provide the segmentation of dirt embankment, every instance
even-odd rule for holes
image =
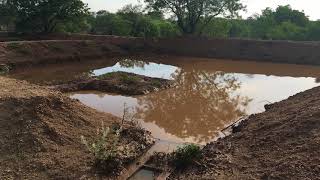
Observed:
[[[207,145],[202,152],[203,158],[198,161],[203,166],[193,166],[183,172],[175,172],[170,179],[319,179],[320,175],[320,113],[320,86],[289,98],[281,102],[266,106],[267,111],[263,113],[251,116],[238,127],[234,129],[235,133],[230,136]]]
[[[72,61],[89,60],[93,58],[98,58],[123,55],[127,53],[127,51],[119,46],[104,42],[99,41],[73,40],[72,41],[66,40],[49,40],[44,41],[27,41],[5,42],[0,43],[0,66],[8,65],[10,69],[11,68],[22,67],[43,64],[51,64],[64,62],[68,61]]]
[[[71,99],[61,94],[40,86],[32,85],[26,82],[0,77],[0,175],[0,179],[78,179],[82,177],[87,178],[94,178],[97,176],[93,167],[94,158],[81,142],[81,135],[89,139],[96,137],[97,129],[101,128],[103,122],[105,126],[110,126],[116,123],[120,123],[119,119],[109,114],[99,112],[83,105],[79,102]],[[128,142],[133,153],[132,158],[137,156],[142,153],[149,144],[148,135],[144,134],[141,130],[125,131],[122,132],[128,132],[121,138],[121,142]],[[125,125],[124,129],[131,127]],[[120,143],[121,145],[126,146],[126,144]]]
[[[171,38],[149,39],[130,37],[123,37],[99,35],[77,34],[51,34],[53,35],[41,36],[30,36],[30,39],[49,39],[53,40],[57,39],[72,40],[87,40],[98,41],[114,45],[122,48],[130,52],[137,53],[151,53],[173,55],[212,58],[216,58],[240,60],[251,60],[259,62],[269,62],[282,63],[299,64],[320,65],[320,42],[284,41],[261,40],[239,39],[220,39],[200,37],[181,37]]]
[[[320,42],[305,42],[283,41],[270,41],[256,40],[234,39],[224,39],[202,38],[169,38],[167,39],[163,39],[147,40],[144,47],[145,50],[153,51],[154,53],[175,55],[184,56],[189,56],[213,58],[240,60],[251,60],[259,62],[267,62],[282,63],[299,64],[320,65],[319,57],[320,58]]]
[[[82,79],[73,80],[65,84],[55,86],[54,88],[62,92],[70,92],[86,90],[92,90],[105,92],[110,93],[115,93],[123,95],[143,95],[155,91],[163,89],[168,88],[173,85],[173,81],[157,78],[153,78],[136,74],[123,72],[114,72],[110,73],[95,77],[82,77]]]
[[[74,59],[83,59],[87,57],[100,57],[109,56],[115,53],[120,54],[128,53],[141,54],[152,53],[164,55],[192,56],[196,57],[215,58],[239,60],[250,60],[260,62],[267,62],[316,65],[320,65],[320,42],[273,41],[234,39],[221,39],[194,37],[190,37],[186,38],[182,37],[155,39],[149,39],[130,37],[124,37],[97,35],[79,34],[52,34],[47,36],[37,35],[31,35],[18,37],[27,41],[5,42],[0,43],[0,53],[5,54],[0,57],[0,64],[4,64],[9,63],[14,65],[24,62],[24,64],[40,63],[48,63],[58,61]]]

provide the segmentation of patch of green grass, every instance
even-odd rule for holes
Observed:
[[[123,83],[129,84],[133,84],[138,82],[139,80],[139,78],[134,76],[132,76],[125,74],[121,74],[120,79]]]
[[[183,169],[187,167],[193,163],[196,159],[200,158],[201,152],[200,147],[196,145],[190,144],[191,145],[186,145],[182,147],[179,148],[174,152],[173,163],[177,169]]]
[[[97,79],[102,80],[112,78],[113,78],[117,75],[114,73],[109,73],[105,74],[102,75],[98,76],[97,75]]]
[[[152,86],[159,87],[161,87],[162,84],[160,80],[156,79],[152,80]]]
[[[100,80],[109,79],[113,78],[118,79],[123,83],[129,84],[133,84],[139,82],[139,78],[133,75],[122,72],[111,72],[113,73],[109,73],[98,76],[96,77]]]

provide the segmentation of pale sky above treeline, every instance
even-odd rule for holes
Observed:
[[[320,19],[320,13],[319,9],[320,5],[320,1],[318,0],[242,0],[243,4],[247,6],[247,8],[246,12],[241,12],[242,17],[245,18],[257,13],[261,13],[261,10],[267,8],[265,7],[270,7],[274,9],[278,6],[281,5],[291,5],[292,8],[298,10],[303,11],[311,18],[309,19],[315,20]],[[139,0],[82,0],[89,5],[89,9],[90,7],[92,12],[93,11],[106,10],[110,12],[115,12],[122,7],[127,4],[138,4]],[[143,0],[140,0],[140,2],[143,2]]]

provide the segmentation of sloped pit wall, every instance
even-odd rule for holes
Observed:
[[[283,41],[244,40],[240,39],[217,39],[189,37],[152,39],[129,37],[125,37],[98,35],[76,34],[52,34],[44,36],[38,35],[25,37],[26,40],[35,40],[33,41],[20,41],[13,45],[11,49],[5,48],[6,44],[11,42],[4,42],[0,43],[0,52],[2,55],[0,58],[0,64],[5,61],[15,62],[19,60],[19,62],[27,60],[34,62],[37,61],[46,62],[49,60],[67,60],[88,57],[102,57],[112,55],[144,54],[153,53],[164,55],[169,55],[188,56],[210,58],[217,58],[239,60],[248,60],[268,62],[317,65],[320,65],[320,42],[305,42]]]
[[[99,41],[83,40],[46,40],[44,41],[26,41],[4,42],[0,42],[0,65],[8,65],[12,67],[24,66],[28,66],[40,64],[59,63],[69,61],[91,60],[94,58],[101,58],[111,56],[125,55],[127,51],[118,46],[111,44]]]
[[[304,42],[282,41],[265,41],[255,40],[225,39],[216,39],[194,38],[177,38],[175,39],[166,39],[150,40],[146,41],[146,48],[160,54],[164,54],[188,56],[215,58],[222,58],[238,60],[249,60],[269,62],[284,63],[299,64],[320,65],[320,43],[316,42]]]
[[[219,58],[239,60],[248,60],[270,62],[282,63],[299,64],[320,65],[320,42],[287,41],[246,40],[242,39],[219,39],[195,37],[165,38],[156,39],[156,38],[151,39],[128,37],[107,36],[101,35],[91,35],[75,34],[63,35],[52,35],[51,38],[56,39],[58,38],[74,40],[78,39],[99,41],[116,45],[126,50],[131,53],[157,53],[163,55],[171,55],[188,56],[210,58]]]

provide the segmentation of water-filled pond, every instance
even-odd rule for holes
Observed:
[[[100,75],[115,71],[125,71],[147,76],[175,80],[175,86],[169,89],[151,93],[147,95],[130,97],[91,91],[70,93],[70,97],[78,99],[83,103],[98,110],[111,113],[122,118],[125,109],[130,109],[125,112],[131,114],[139,122],[141,126],[151,131],[156,138],[171,142],[189,142],[203,144],[217,137],[221,130],[241,117],[251,114],[264,111],[264,105],[285,99],[292,95],[319,85],[320,67],[293,65],[224,60],[178,57],[160,58],[121,58],[112,60],[104,60],[82,63],[48,66],[47,69],[42,68],[13,72],[12,76],[19,79],[26,79],[35,83],[50,81],[64,81],[82,73],[88,73],[92,75]]]

